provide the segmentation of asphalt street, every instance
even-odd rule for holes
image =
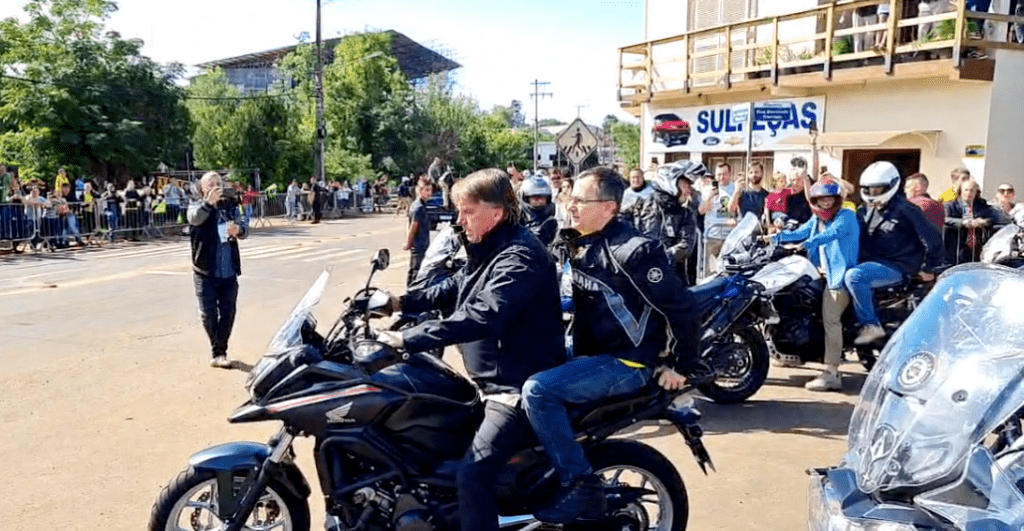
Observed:
[[[229,425],[224,418],[244,400],[244,372],[208,368],[208,345],[197,316],[186,238],[56,253],[0,255],[0,441],[0,530],[98,529],[125,531],[145,528],[152,503],[160,491],[187,463],[188,456],[206,446],[233,440],[265,441],[278,427],[270,425]],[[806,468],[836,463],[846,448],[846,428],[864,371],[848,363],[845,393],[816,395],[801,388],[817,371],[773,368],[767,385],[748,402],[735,406],[721,406],[697,400],[705,416],[706,444],[719,471],[703,476],[679,435],[667,426],[653,425],[629,429],[620,436],[641,439],[666,453],[684,477],[690,497],[690,530],[797,530],[806,528]],[[387,214],[308,225],[281,225],[259,228],[241,244],[243,274],[240,280],[239,310],[229,354],[245,363],[254,363],[277,328],[322,269],[331,268],[332,277],[317,314],[322,324],[336,316],[343,300],[365,281],[373,251],[383,247],[392,250],[392,266],[376,278],[375,285],[401,294],[409,255],[401,250],[405,222]],[[323,503],[318,491],[309,440],[296,443],[299,464],[314,490],[312,501],[314,530],[323,522]],[[446,359],[461,366],[450,351]]]

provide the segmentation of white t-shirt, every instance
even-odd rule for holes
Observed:
[[[705,237],[708,239],[724,239],[731,231],[734,225],[729,225],[729,220],[735,220],[735,216],[728,212],[728,206],[735,191],[735,184],[731,183],[728,185],[720,186],[718,195],[711,198],[712,204],[711,208],[705,215],[704,225],[705,227]]]

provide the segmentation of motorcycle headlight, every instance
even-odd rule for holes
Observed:
[[[808,504],[808,531],[917,531],[916,527],[910,524],[848,517],[843,514],[842,503],[838,494],[825,477],[813,473],[811,481]]]

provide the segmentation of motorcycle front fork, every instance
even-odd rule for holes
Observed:
[[[243,496],[236,506],[232,516],[224,521],[223,531],[240,531],[244,526],[250,514],[267,488],[272,477],[276,475],[283,460],[287,456],[295,436],[283,426],[276,436],[271,439],[271,452],[256,472],[256,476],[242,487],[244,492]],[[222,497],[232,494],[221,492]]]

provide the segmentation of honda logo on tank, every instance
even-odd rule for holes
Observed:
[[[647,149],[652,152],[722,152],[745,151],[747,142],[746,117],[733,117],[737,104],[671,109],[650,109]],[[764,101],[754,103],[753,132],[753,150],[774,150],[782,140],[795,136],[808,137],[811,121],[817,121],[819,129],[825,122],[825,97],[802,98]],[[797,146],[785,146],[785,149],[793,149]]]

